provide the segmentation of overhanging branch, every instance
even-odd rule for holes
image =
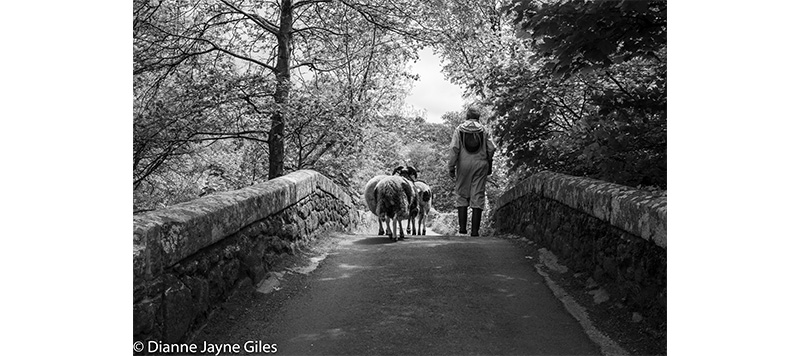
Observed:
[[[304,6],[316,3],[330,3],[333,1],[331,0],[302,0],[297,2],[292,5],[292,9],[296,9]]]
[[[249,13],[242,10],[225,0],[219,0],[223,3],[235,11],[245,16],[251,20],[264,29],[277,36],[279,33],[279,27],[271,23],[259,15],[254,13]]]
[[[320,31],[324,31],[337,36],[345,36],[350,37],[350,35],[349,34],[336,32],[332,30],[326,28],[315,26],[308,26],[310,27],[306,27],[298,29],[294,29],[289,33],[293,34],[298,33],[305,31],[315,31],[319,30]]]
[[[254,63],[258,65],[269,69],[274,72],[277,72],[275,67],[250,57],[240,55],[223,48],[219,47],[212,43],[213,48],[216,50],[229,55],[236,58],[249,62]]]

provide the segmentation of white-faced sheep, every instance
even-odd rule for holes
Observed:
[[[402,219],[409,219],[412,203],[416,205],[416,193],[413,183],[403,177],[395,176],[390,176],[378,181],[375,192],[377,205],[376,210],[379,219],[385,219],[387,227],[386,232],[389,237],[396,241],[405,237],[403,233],[402,223]],[[399,223],[399,230],[396,228]]]
[[[364,197],[368,207],[371,212],[376,216],[378,216],[376,208],[377,210],[377,203],[376,188],[379,182],[385,178],[389,175],[377,175],[368,181],[365,187]],[[379,226],[378,235],[383,235],[385,232],[383,226],[383,221],[379,216],[378,221]]]
[[[422,235],[426,235],[426,227],[425,225],[427,216],[430,212],[432,201],[432,192],[430,187],[425,182],[421,181],[415,181],[414,184],[415,184],[418,196],[419,212],[417,216],[418,222],[415,228],[417,232]],[[412,226],[414,222],[412,219]]]

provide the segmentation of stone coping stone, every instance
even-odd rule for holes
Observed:
[[[319,189],[348,204],[351,200],[341,187],[320,173],[309,170],[299,170],[265,182],[241,189],[210,195],[155,211],[133,216],[133,241],[134,279],[151,279],[161,274],[163,269],[222,239],[235,233],[244,227],[275,214],[300,201]]]
[[[498,201],[498,209],[525,195],[534,194],[557,201],[570,207],[591,215],[644,239],[649,240],[666,249],[667,241],[667,198],[634,188],[589,178],[571,176],[547,171],[537,173],[518,184],[504,193]]]

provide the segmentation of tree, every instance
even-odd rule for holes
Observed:
[[[321,171],[343,184],[352,184],[352,173],[362,167],[361,160],[355,159],[365,147],[368,123],[397,108],[408,90],[411,77],[405,71],[406,62],[415,58],[415,41],[421,31],[415,20],[414,1],[376,2],[365,4],[353,1],[294,1],[289,9],[286,2],[212,1],[193,2],[173,0],[158,2],[134,1],[134,18],[134,189],[139,205],[150,206],[159,201],[175,202],[192,198],[191,193],[228,189],[274,176],[277,171],[276,162],[280,161],[280,170],[308,168]],[[174,179],[174,170],[193,177],[211,172],[214,187],[199,186],[205,179]],[[288,8],[292,13],[290,36],[282,36],[280,22]],[[279,91],[279,80],[289,80],[289,91]],[[276,75],[284,72],[286,52],[289,56],[289,75]],[[290,52],[278,50],[288,37]],[[168,187],[167,176],[170,182],[180,186]],[[165,199],[173,194],[183,197]]]
[[[502,157],[496,156],[491,188],[500,191],[507,182],[543,168],[626,183],[666,185],[666,81],[665,6],[660,0],[645,3],[564,1],[545,3],[518,0],[500,8],[495,0],[406,0],[363,2],[348,0],[305,0],[264,2],[252,0],[168,0],[157,2],[134,1],[134,184],[136,199],[146,206],[239,187],[280,175],[283,171],[308,168],[320,171],[357,194],[364,182],[375,174],[390,172],[396,164],[411,164],[422,168],[436,190],[449,191],[451,184],[444,167],[451,131],[463,118],[463,113],[449,113],[444,124],[430,124],[400,110],[411,77],[404,68],[419,47],[432,46],[444,59],[444,72],[450,80],[467,87],[471,102],[484,106]],[[582,36],[599,35],[604,39],[586,42]],[[448,208],[444,198],[436,208]],[[497,166],[506,163],[511,172]]]
[[[474,95],[479,100],[489,96],[485,86],[490,77],[491,68],[500,63],[506,63],[519,52],[522,47],[513,35],[512,27],[499,9],[495,0],[433,0],[426,5],[430,14],[428,35],[434,44],[434,51],[444,59],[443,72],[449,80],[464,86],[470,95]]]
[[[516,0],[503,8],[514,16],[513,22],[519,26],[519,36],[531,38],[530,44],[535,52],[546,58],[543,69],[551,71],[555,75],[565,77],[580,71],[604,68],[636,58],[660,61],[664,59],[659,53],[666,45],[666,0],[646,0],[596,1],[576,0],[548,2],[534,2],[530,0]]]
[[[246,104],[266,95],[249,88],[265,85],[261,77],[235,75],[229,66],[206,67],[199,60],[196,65],[174,69],[168,78],[160,78],[148,73],[138,76],[134,82],[134,189],[138,188],[151,175],[161,169],[165,162],[190,153],[197,144],[212,144],[221,140],[242,139],[266,144],[266,132],[261,129],[263,125],[260,114]]]
[[[514,165],[540,166],[576,174],[586,175],[630,185],[655,185],[666,188],[666,1],[575,1],[552,2],[514,1],[508,8],[520,30],[518,34],[532,48],[532,64],[498,74],[505,77],[505,83],[495,83],[509,94],[498,100],[500,111],[506,118],[499,131],[509,144],[510,152],[516,156]]]
[[[448,62],[447,71],[450,79],[467,86],[482,104],[490,106],[501,153],[509,157],[508,163],[518,178],[542,169],[595,177],[624,184],[666,186],[666,1],[593,1],[571,0],[549,2],[524,0],[514,0],[497,9],[494,2],[480,2],[473,8],[458,6],[448,13],[441,15],[442,23],[454,24],[450,32],[458,35],[442,39],[440,52]],[[451,20],[455,13],[466,14],[460,24]]]
[[[285,122],[291,105],[292,71],[304,67],[316,71],[325,71],[346,64],[341,58],[318,57],[315,46],[329,42],[331,37],[347,37],[359,29],[343,32],[329,26],[328,16],[332,14],[346,17],[359,16],[372,26],[374,31],[391,32],[414,38],[417,29],[404,23],[415,16],[402,5],[414,5],[410,0],[383,4],[364,4],[353,1],[315,0],[281,0],[273,3],[247,0],[228,0],[192,2],[174,0],[160,2],[138,1],[134,2],[134,76],[150,72],[160,72],[163,77],[173,72],[180,66],[202,56],[213,56],[217,61],[223,56],[235,59],[236,71],[259,76],[266,72],[273,75],[275,81],[269,81],[272,102],[249,102],[257,112],[270,115],[270,126],[268,131],[269,157],[269,178],[283,175],[285,155]],[[306,45],[298,49],[299,44]]]

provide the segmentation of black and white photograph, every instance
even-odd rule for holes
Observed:
[[[131,2],[9,2],[4,8],[3,35],[1,160],[2,211],[3,355],[352,355],[793,355],[800,305],[796,302],[797,242],[797,97],[794,41],[797,7],[788,3],[682,2],[659,0],[135,0]],[[673,214],[667,223],[667,182]]]
[[[137,0],[133,2],[133,324],[134,354],[435,355],[666,355],[667,332],[667,1],[394,0],[390,1],[311,0]]]

